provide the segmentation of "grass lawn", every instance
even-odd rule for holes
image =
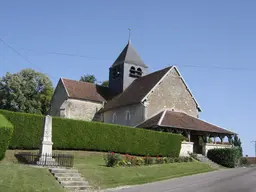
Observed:
[[[36,168],[27,166],[3,162],[5,163],[0,163],[0,191],[3,192],[53,192],[51,191],[58,192],[64,192],[63,188],[57,183],[55,179],[50,173],[47,169],[41,168]]]
[[[169,164],[155,165],[135,167],[120,167],[110,168],[105,166],[103,158],[103,153],[87,152],[74,152],[75,156],[75,166],[84,177],[94,186],[99,186],[102,188],[116,187],[119,186],[140,184],[145,183],[167,179],[200,173],[206,172],[214,170],[209,166],[203,163],[198,162],[182,163],[175,163]]]
[[[71,153],[75,155],[74,167],[88,180],[90,184],[96,188],[108,188],[127,185],[132,185],[145,183],[167,179],[199,173],[211,171],[214,170],[206,164],[198,162],[165,164],[135,167],[118,167],[112,168],[106,167],[103,157],[104,153],[83,151],[57,151],[55,152],[67,153]],[[53,176],[49,173],[47,169],[30,167],[25,165],[17,164],[17,160],[14,156],[15,150],[7,151],[5,159],[0,164],[0,191],[17,192],[15,191],[24,192],[36,191],[40,192],[53,191],[55,192],[64,191],[56,181]]]

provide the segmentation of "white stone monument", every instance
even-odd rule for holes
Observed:
[[[53,146],[52,137],[52,117],[48,115],[47,115],[44,120],[43,133],[42,137],[41,138],[41,142],[40,151],[39,153],[40,157],[38,161],[37,162],[38,165],[54,165],[56,164],[54,159],[52,157],[52,144]]]

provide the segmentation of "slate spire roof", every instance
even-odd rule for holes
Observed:
[[[140,57],[136,50],[135,49],[132,45],[130,39],[129,41],[116,60],[112,65],[112,67],[119,65],[123,63],[127,63],[132,64],[143,67],[148,68]]]

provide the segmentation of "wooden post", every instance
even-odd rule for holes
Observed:
[[[221,139],[221,144],[223,144],[223,140],[225,136],[221,135],[219,135],[220,141]]]

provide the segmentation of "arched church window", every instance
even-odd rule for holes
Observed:
[[[136,72],[138,76],[141,76],[142,75],[142,71],[141,68],[137,68],[137,71]]]
[[[126,111],[125,115],[125,119],[126,121],[130,121],[131,117],[130,111]]]
[[[117,117],[116,113],[113,113],[112,119],[112,123],[116,123],[117,119]]]

